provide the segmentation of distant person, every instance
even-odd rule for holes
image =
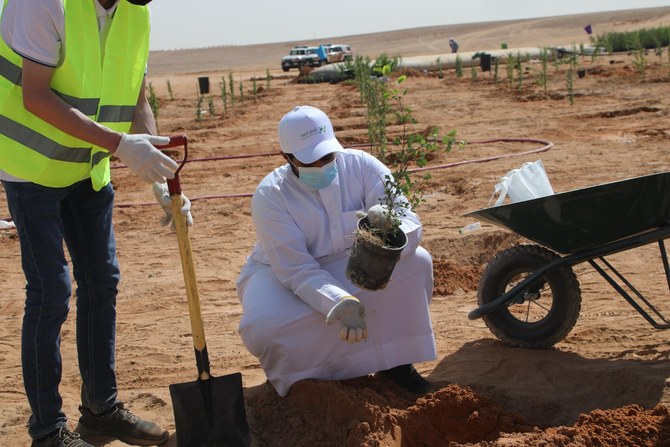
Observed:
[[[327,48],[322,44],[317,47],[316,53],[319,57],[322,62],[327,63],[328,63],[328,61]]]
[[[375,157],[363,151],[343,148],[335,137],[331,121],[323,111],[309,106],[298,106],[281,118],[278,131],[281,154],[286,163],[270,172],[255,189],[251,205],[257,240],[237,280],[237,291],[244,309],[238,331],[250,353],[257,357],[269,381],[281,397],[287,395],[293,384],[304,379],[341,380],[377,373],[413,393],[422,394],[431,389],[431,384],[415,370],[413,363],[436,359],[436,350],[429,309],[433,287],[432,258],[420,245],[422,226],[418,216],[410,210],[402,217],[401,229],[407,233],[408,241],[388,286],[380,291],[362,290],[352,284],[344,275],[357,221],[357,212],[367,211],[384,196],[384,178],[391,171]]]
[[[150,18],[146,0],[5,0],[0,27],[2,66],[0,81],[0,136],[0,176],[7,198],[8,207],[17,229],[26,284],[25,304],[21,338],[22,375],[31,413],[27,424],[33,447],[93,447],[69,428],[59,391],[62,369],[60,330],[70,311],[72,290],[68,260],[64,252],[64,242],[70,256],[76,288],[76,337],[81,386],[80,425],[131,444],[150,445],[166,443],[169,433],[154,423],[138,418],[118,400],[115,365],[116,299],[120,277],[112,218],[115,191],[110,182],[110,157],[113,153],[134,173],[148,183],[152,182],[162,202],[167,178],[173,178],[177,164],[153,146],[170,142],[168,137],[155,137],[155,121],[145,94],[145,73],[149,48]],[[188,215],[189,201],[181,211]]]
[[[452,53],[457,53],[459,48],[459,46],[457,42],[452,38],[449,39],[449,44]]]

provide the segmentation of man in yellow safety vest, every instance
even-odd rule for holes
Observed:
[[[64,240],[71,258],[77,298],[77,339],[78,361],[82,381],[79,425],[132,444],[154,445],[166,442],[169,432],[130,413],[118,398],[115,370],[115,308],[119,273],[112,219],[114,191],[110,182],[110,154],[114,154],[143,180],[153,184],[159,200],[164,193],[166,178],[173,178],[177,164],[154,146],[169,143],[169,138],[156,136],[154,117],[145,95],[145,74],[149,49],[150,19],[146,0],[4,0],[0,30],[0,175],[9,210],[18,231],[26,289],[21,348],[24,385],[32,413],[27,424],[33,447],[91,447],[69,428],[58,389],[61,377],[60,332],[68,313],[72,288],[68,263],[62,248]],[[185,198],[182,212],[190,222],[190,202]]]

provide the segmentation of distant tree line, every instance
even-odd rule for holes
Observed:
[[[645,49],[656,49],[670,45],[670,27],[645,28],[634,31],[624,32],[609,32],[598,36],[595,40],[595,45],[609,52],[631,51]]]

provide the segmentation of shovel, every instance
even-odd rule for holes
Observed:
[[[184,158],[175,173],[174,179],[167,180],[171,202],[171,206],[179,247],[188,301],[190,321],[193,337],[198,377],[196,381],[169,385],[173,406],[178,447],[245,447],[250,445],[250,438],[244,403],[241,373],[235,373],[215,378],[211,375],[192,254],[186,219],[180,212],[183,202],[181,198],[181,187],[178,174],[186,162],[188,156],[186,135],[172,136],[169,144],[158,148],[184,146]]]

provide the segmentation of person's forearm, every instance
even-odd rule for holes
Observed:
[[[64,132],[72,136],[88,142],[92,144],[106,149],[113,153],[118,145],[121,138],[121,133],[114,131],[92,120],[78,110],[66,103],[54,94],[48,95],[29,95],[24,95],[24,104],[26,109],[38,117]]]
[[[146,96],[146,88],[145,90],[146,77],[143,81],[140,91],[131,128],[131,133],[138,133],[156,135],[157,133],[157,129],[154,116],[149,102]]]
[[[28,111],[67,134],[108,150],[114,152],[121,138],[121,134],[92,120],[57,96],[51,88],[50,82],[55,70],[53,67],[48,67],[24,58],[22,85],[22,94],[24,106]]]
[[[153,114],[147,101],[139,102],[135,110],[135,114],[131,128],[131,133],[138,133],[156,135],[157,131]]]

